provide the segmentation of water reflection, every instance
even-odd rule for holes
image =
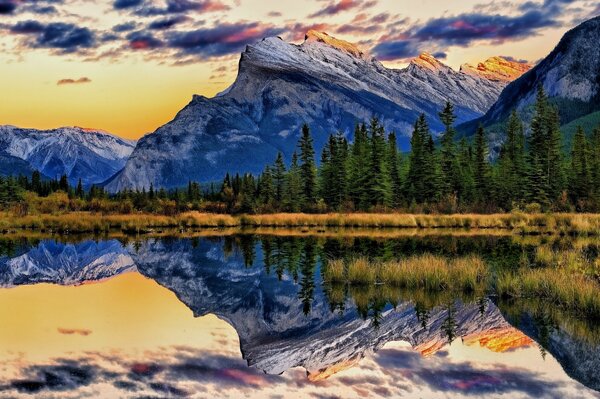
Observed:
[[[166,396],[210,396],[210,390],[231,382],[232,394],[261,393],[260,397],[296,389],[301,396],[311,394],[379,395],[429,396],[444,393],[456,395],[496,395],[565,397],[598,396],[581,385],[600,390],[600,379],[596,372],[600,350],[597,330],[593,325],[537,301],[498,302],[485,297],[461,296],[446,292],[434,294],[381,287],[361,287],[323,284],[320,268],[325,259],[365,255],[383,260],[428,252],[448,256],[480,254],[495,267],[513,267],[525,257],[534,257],[538,241],[505,237],[464,237],[442,236],[391,239],[288,237],[241,234],[222,237],[182,239],[105,240],[64,243],[52,240],[0,240],[0,286],[12,289],[0,291],[0,306],[5,309],[21,307],[19,319],[11,332],[5,329],[0,346],[7,365],[13,364],[12,377],[2,372],[0,389],[12,394],[57,391],[78,398],[82,386],[107,395],[112,392],[119,396],[143,392]],[[56,353],[16,337],[28,330],[44,331],[34,338],[47,343],[51,334]],[[544,245],[585,247],[590,257],[598,254],[596,242],[577,243],[559,240]],[[62,298],[59,289],[70,290],[68,295],[88,295],[73,302],[49,299]],[[233,328],[215,338],[210,333],[223,328],[213,314]],[[36,316],[36,304],[45,303],[46,319]],[[11,312],[0,312],[2,323],[15,321]],[[28,309],[21,299],[25,293],[36,299]],[[107,280],[100,285],[70,286]],[[309,377],[299,376],[302,367]],[[195,318],[184,315],[191,310]]]

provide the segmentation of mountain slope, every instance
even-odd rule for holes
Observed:
[[[561,116],[561,123],[564,124],[600,109],[600,47],[597,42],[600,38],[600,17],[596,17],[585,22],[566,33],[552,52],[531,70],[507,86],[502,93],[498,100],[482,118],[476,121],[465,124],[459,129],[471,134],[479,123],[489,126],[504,122],[515,107],[528,120],[531,116],[531,106],[535,100],[537,87],[541,84],[553,102],[558,106]]]
[[[301,45],[287,43],[279,38],[267,38],[252,46],[248,46],[241,56],[237,79],[226,91],[211,99],[198,95],[170,122],[141,139],[122,172],[106,184],[112,192],[127,188],[158,187],[173,187],[185,185],[189,180],[208,181],[221,179],[225,171],[259,173],[267,162],[272,162],[279,150],[289,159],[295,148],[301,126],[305,122],[311,126],[316,148],[319,152],[329,135],[340,130],[350,137],[356,123],[378,116],[388,128],[399,133],[399,145],[407,149],[412,126],[419,113],[426,113],[434,130],[441,130],[437,114],[447,99],[455,103],[459,123],[482,116],[495,100],[506,83],[454,70],[427,54],[423,54],[401,70],[388,69],[354,45],[311,30]]]
[[[135,142],[123,139],[104,132],[73,127],[68,127],[50,130],[23,129],[12,126],[0,126],[0,174],[6,175],[19,173],[29,175],[32,170],[39,170],[43,175],[53,178],[66,174],[71,184],[76,184],[81,177],[84,185],[98,184],[106,180],[120,170],[133,150]],[[21,160],[10,167],[10,162],[1,162],[5,160]]]

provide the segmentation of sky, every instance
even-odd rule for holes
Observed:
[[[116,0],[112,1],[68,0],[0,0],[0,123],[40,129],[71,126],[101,129],[133,140],[153,131],[168,121],[197,94],[211,97],[228,87],[235,79],[240,54],[246,46],[268,36],[279,36],[290,42],[301,43],[308,29],[316,29],[341,39],[353,42],[391,68],[401,68],[421,52],[427,51],[455,69],[464,63],[476,63],[497,55],[535,62],[547,55],[566,31],[583,21],[600,14],[600,6],[596,0],[529,0],[525,1],[445,0],[236,0]]]

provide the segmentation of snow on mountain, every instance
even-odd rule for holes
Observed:
[[[411,128],[420,113],[425,113],[434,131],[442,131],[437,113],[448,99],[455,104],[459,123],[471,120],[483,115],[498,97],[506,82],[454,70],[425,53],[402,70],[388,69],[355,45],[316,31],[309,31],[303,44],[297,45],[288,43],[279,38],[267,38],[247,48],[241,55],[237,79],[229,88],[213,98],[197,96],[168,123],[140,140],[123,170],[106,184],[110,192],[130,188],[183,186],[190,180],[207,181],[221,179],[225,171],[257,173],[282,150],[288,161],[295,149],[302,123],[308,123],[311,127],[317,151],[321,149],[329,134],[341,131],[351,138],[354,126],[375,116],[380,118],[388,129],[399,133],[399,146],[408,148]]]
[[[0,126],[0,156],[19,158],[26,162],[32,170],[38,170],[45,176],[53,178],[66,174],[71,184],[77,184],[80,177],[84,185],[98,184],[112,176],[124,166],[135,145],[135,141],[125,140],[102,131],[73,127],[69,127],[47,130],[24,129],[12,126]],[[9,174],[13,171],[2,169],[0,174]]]

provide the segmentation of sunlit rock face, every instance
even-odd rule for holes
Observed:
[[[489,330],[484,332],[463,337],[463,340],[466,345],[478,345],[486,348],[494,352],[504,352],[524,347],[530,346],[535,344],[531,338],[515,328],[511,327],[504,327]]]
[[[49,178],[57,178],[65,174],[72,185],[76,185],[81,178],[83,185],[88,185],[101,183],[112,176],[124,166],[135,145],[135,141],[126,140],[102,131],[75,127],[67,127],[49,130],[24,129],[11,126],[0,126],[0,175],[21,174],[29,175],[34,170],[38,170],[41,174]],[[26,165],[15,170],[13,161],[3,166],[2,159],[17,159],[17,165]]]
[[[463,64],[459,70],[465,73],[476,76],[480,76],[489,80],[509,83],[518,78],[532,68],[532,65],[526,62],[511,61],[503,57],[491,57],[485,61],[476,65],[476,66],[469,64]]]
[[[289,162],[296,147],[302,124],[307,123],[311,127],[317,153],[321,150],[329,135],[340,131],[351,139],[355,125],[377,115],[389,130],[398,133],[400,148],[408,149],[413,123],[422,112],[426,115],[434,133],[443,130],[438,113],[447,100],[455,104],[458,124],[482,116],[497,99],[507,82],[454,70],[427,54],[420,56],[403,69],[389,69],[355,45],[316,31],[309,31],[304,42],[299,45],[288,43],[276,37],[267,38],[246,48],[240,58],[238,76],[229,88],[213,98],[197,96],[170,122],[140,140],[122,172],[105,184],[111,192],[128,188],[175,187],[187,184],[189,180],[213,181],[222,179],[224,173],[259,173],[281,150]]]

